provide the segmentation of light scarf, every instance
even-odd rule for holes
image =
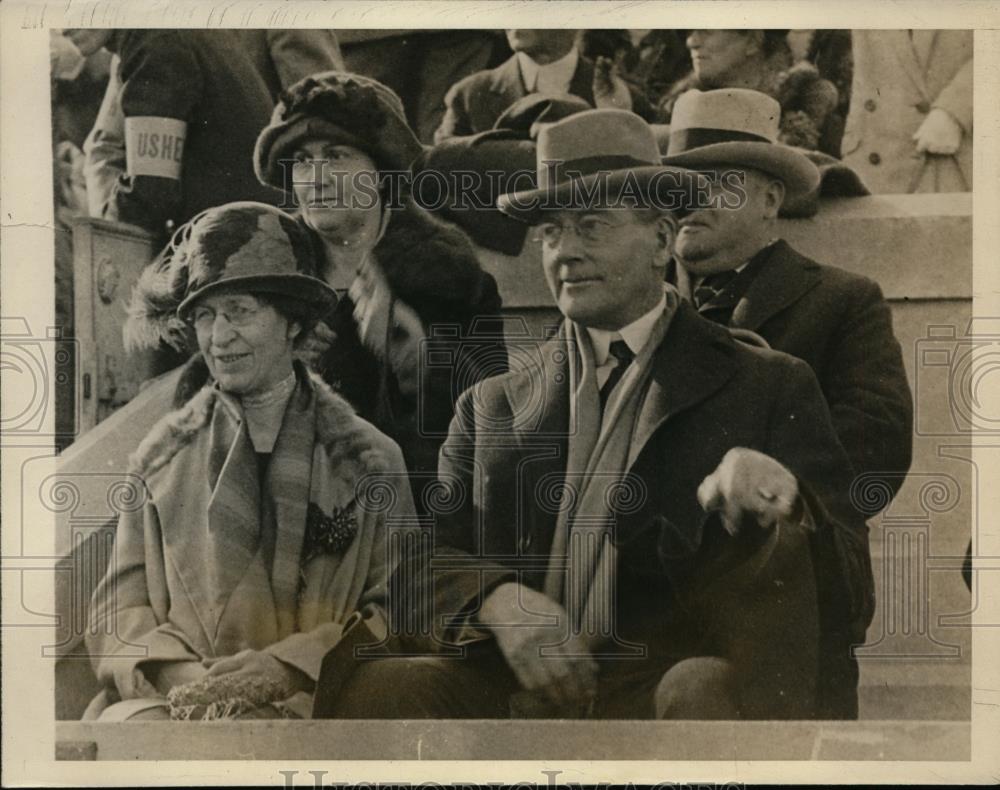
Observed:
[[[587,330],[571,321],[566,336],[570,386],[570,424],[567,465],[562,502],[558,516],[543,592],[566,607],[570,633],[582,636],[595,656],[603,645],[614,638],[614,576],[617,570],[617,552],[612,539],[615,504],[635,493],[636,482],[626,479],[626,465],[637,420],[648,389],[654,356],[663,339],[681,298],[673,288],[666,288],[666,305],[644,345],[610,395],[602,416],[593,347]]]

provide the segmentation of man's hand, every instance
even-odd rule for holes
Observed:
[[[737,534],[742,518],[747,514],[753,516],[761,527],[772,527],[778,520],[791,518],[799,507],[798,484],[794,475],[770,456],[747,448],[732,448],[724,457],[714,472],[703,480],[698,490],[698,501],[706,512],[720,511],[724,527],[731,534]]]
[[[632,97],[627,84],[615,71],[612,60],[601,55],[596,61],[592,86],[596,108],[632,110]]]
[[[207,667],[207,676],[212,677],[228,674],[265,676],[277,680],[290,695],[296,691],[309,690],[311,683],[303,673],[287,665],[268,653],[248,649],[229,657],[207,659],[201,663]]]
[[[921,153],[926,153],[938,155],[952,155],[958,152],[961,143],[963,132],[962,126],[945,110],[938,108],[933,108],[927,116],[912,138],[916,144],[916,150]]]
[[[542,694],[552,703],[562,709],[583,710],[596,693],[597,665],[582,639],[575,634],[557,646],[569,629],[567,612],[562,607],[545,595],[518,583],[506,583],[496,588],[484,601],[479,621],[493,631],[498,645],[508,664],[524,689]],[[550,623],[538,624],[542,618]]]
[[[317,322],[311,331],[303,335],[296,344],[295,355],[310,367],[313,371],[321,373],[322,359],[336,340],[338,335],[322,320]]]

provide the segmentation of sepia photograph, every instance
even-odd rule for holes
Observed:
[[[4,8],[2,335],[4,784],[257,783],[289,787],[376,780],[524,781],[539,787],[643,778],[675,788],[691,781],[995,782],[1000,731],[1000,543],[996,536],[998,423],[1000,121],[995,107],[1000,51],[996,5],[964,2],[953,17],[931,4],[845,3],[843,16],[799,3],[177,3],[20,3]]]

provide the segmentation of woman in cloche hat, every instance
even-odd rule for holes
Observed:
[[[436,477],[438,449],[449,425],[458,394],[478,380],[505,370],[507,361],[498,315],[501,303],[494,278],[481,269],[472,245],[463,232],[438,220],[407,197],[411,164],[423,149],[407,123],[400,99],[389,88],[368,77],[342,72],[329,72],[305,78],[285,92],[255,146],[255,167],[260,181],[285,192],[319,245],[320,276],[343,296],[336,310],[319,321],[301,349],[315,369],[365,417],[401,444],[421,510],[424,506],[421,490]],[[434,358],[451,361],[440,365],[419,365],[427,356],[424,338],[433,338]],[[448,328],[433,337],[435,325]]]
[[[133,508],[121,516],[110,567],[94,594],[87,645],[103,690],[88,708],[85,718],[212,718],[310,715],[311,695],[323,655],[338,642],[347,617],[375,602],[386,578],[385,521],[391,515],[412,515],[412,500],[407,486],[396,487],[393,508],[376,508],[358,484],[392,485],[406,472],[398,446],[368,423],[292,354],[296,338],[336,304],[335,290],[318,278],[311,240],[293,217],[263,203],[232,203],[203,212],[178,231],[162,257],[144,272],[134,292],[128,329],[132,342],[165,339],[178,346],[194,338],[198,351],[181,375],[177,410],[166,415],[140,444],[130,464],[137,490]]]

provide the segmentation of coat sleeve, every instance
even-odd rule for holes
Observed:
[[[108,84],[95,123],[83,146],[85,158],[83,170],[86,184],[89,214],[94,217],[109,218],[115,195],[115,187],[126,168],[124,121],[121,105],[122,84],[119,76],[120,58],[116,55],[112,59]]]
[[[154,611],[149,586],[164,578],[165,561],[160,525],[155,504],[148,500],[141,510],[123,513],[117,526],[115,544],[107,573],[95,590],[90,608],[87,647],[97,677],[105,686],[115,687],[123,700],[143,695],[136,687],[133,673],[146,661],[197,661],[201,659],[183,633],[166,619],[165,613]]]
[[[874,588],[867,526],[863,514],[853,506],[850,493],[852,474],[850,463],[833,429],[827,407],[814,375],[806,363],[788,356],[782,363],[789,367],[780,380],[784,382],[780,395],[771,411],[767,453],[787,467],[798,478],[806,519],[813,525],[812,554],[820,607],[820,616],[824,629],[850,633],[853,638],[861,640],[874,612]]]
[[[382,450],[390,460],[385,471],[368,490],[372,492],[371,508],[361,505],[362,509],[368,511],[361,516],[361,522],[369,524],[374,533],[366,582],[355,610],[364,620],[375,616],[385,618],[389,577],[396,569],[399,559],[397,547],[407,543],[407,537],[401,533],[412,529],[415,511],[405,466],[398,446],[386,440],[388,445]],[[324,623],[307,632],[294,634],[268,647],[264,651],[300,671],[315,683],[319,677],[324,657],[339,643],[352,618],[348,617],[346,621]],[[392,540],[388,533],[391,528],[398,533]]]
[[[109,208],[110,218],[138,225],[158,235],[163,232],[166,222],[174,216],[182,200],[182,163],[189,123],[203,94],[203,77],[196,53],[177,36],[167,31],[133,31],[123,47],[121,77],[124,87],[120,98],[125,126],[125,142],[129,170],[118,179]]]
[[[967,135],[971,135],[973,128],[973,60],[971,56],[962,66],[949,83],[938,95],[931,105],[935,108],[945,109],[960,124]]]
[[[913,402],[903,363],[901,348],[893,332],[891,311],[878,285],[865,280],[863,285],[844,300],[851,308],[843,318],[837,342],[830,350],[825,369],[821,375],[834,426],[858,475],[868,475],[872,485],[882,486],[894,496],[898,491],[911,464],[913,428]]]
[[[271,60],[279,77],[283,90],[309,75],[334,70],[345,70],[344,62],[335,33],[331,30],[277,29],[267,31],[267,39]]]
[[[414,646],[418,650],[448,650],[451,646],[490,638],[489,632],[475,624],[473,617],[485,596],[500,583],[518,580],[516,571],[498,562],[479,559],[484,519],[476,494],[485,484],[481,470],[476,461],[476,427],[474,411],[477,393],[473,387],[459,398],[447,437],[439,455],[438,480],[441,494],[430,540],[423,543],[417,550],[405,556],[401,567],[408,572],[394,574],[391,580],[390,593],[394,611],[407,616],[413,623],[432,614],[430,640],[417,633],[419,640]],[[422,611],[417,607],[429,607],[430,611]]]

